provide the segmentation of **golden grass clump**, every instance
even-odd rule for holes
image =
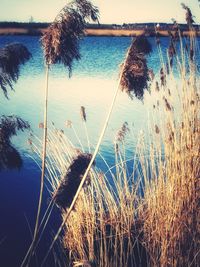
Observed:
[[[109,170],[112,180],[112,186],[105,175],[93,165],[89,173],[90,183],[82,189],[74,208],[65,224],[64,231],[63,243],[69,258],[68,264],[74,264],[77,266],[82,263],[92,266],[100,266],[105,267],[116,266],[146,266],[147,257],[143,246],[140,241],[141,235],[141,225],[133,216],[137,213],[138,205],[138,197],[137,195],[138,185],[133,186],[133,178],[124,175],[124,160],[120,148],[116,159],[117,171],[116,175]],[[67,176],[71,175],[70,179],[70,183],[64,185],[65,191],[63,195],[64,201],[72,195],[73,189],[72,183],[74,184],[81,174],[76,172],[81,166],[76,159],[76,166],[74,164],[74,158],[78,158],[78,155],[85,155],[74,147],[72,143],[67,138],[63,132],[53,128],[53,130],[49,130],[47,153],[47,177],[50,184],[53,198],[63,185],[63,179],[59,179],[67,172]],[[33,150],[38,154],[40,150],[35,145],[37,138],[33,136],[30,143]],[[125,132],[129,131],[126,122],[119,130]],[[62,209],[62,216],[64,221],[68,210]],[[76,168],[72,176],[71,166]],[[120,146],[120,139],[118,141]]]
[[[118,179],[122,179],[122,174],[118,173],[121,177],[115,177],[116,192],[111,188],[104,174],[92,172],[91,176],[92,186],[87,188],[86,190],[83,190],[76,205],[76,209],[71,215],[65,226],[65,233],[63,241],[67,251],[71,252],[71,262],[80,262],[83,260],[92,266],[99,266],[103,267],[116,266],[146,266],[147,257],[145,250],[140,242],[141,226],[134,218],[133,214],[135,214],[137,209],[137,196],[135,192],[135,188],[130,188],[128,184],[128,179],[121,181],[121,185]]]
[[[199,97],[199,77],[197,73],[191,70],[191,72],[182,76],[179,86],[175,85],[173,87],[172,96],[166,96],[166,89],[169,85],[168,83],[164,89],[163,106],[162,111],[154,111],[154,116],[158,118],[160,115],[160,122],[152,130],[154,138],[151,147],[151,157],[143,165],[143,171],[145,174],[148,168],[150,175],[145,177],[144,196],[144,204],[140,212],[140,217],[143,223],[144,244],[150,256],[150,266],[180,266],[198,266],[200,259],[200,241],[199,237],[200,229],[200,209],[199,205],[200,193],[200,182],[199,178],[200,172],[200,117],[199,108],[200,104]],[[168,75],[166,81],[171,80]],[[176,93],[178,93],[178,100],[176,97]],[[173,109],[171,102],[174,102]],[[178,87],[178,92],[174,89]]]

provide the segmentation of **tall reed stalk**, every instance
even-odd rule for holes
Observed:
[[[72,65],[74,60],[80,60],[79,45],[79,41],[84,34],[84,30],[86,23],[86,21],[90,19],[94,21],[98,21],[98,9],[90,3],[90,1],[86,0],[82,1],[76,0],[71,2],[62,9],[56,17],[53,23],[49,26],[47,30],[44,34],[42,38],[42,43],[44,51],[46,66],[46,78],[45,91],[44,114],[44,120],[43,124],[44,128],[43,138],[42,161],[40,191],[36,220],[32,244],[31,245],[22,263],[22,267],[26,262],[28,255],[30,261],[32,254],[34,251],[34,246],[36,242],[38,231],[39,221],[41,210],[42,198],[44,186],[44,182],[46,163],[46,155],[47,133],[48,89],[49,69],[52,64],[61,63],[68,68],[70,77],[72,70]]]
[[[136,96],[143,97],[143,90],[144,90],[148,80],[146,62],[144,55],[150,53],[151,49],[150,45],[147,40],[143,37],[137,37],[132,43],[127,52],[123,65],[115,92],[111,103],[101,132],[96,146],[90,162],[85,172],[75,195],[72,202],[63,219],[63,221],[54,238],[53,242],[51,244],[42,264],[44,264],[54,244],[58,238],[62,230],[75,206],[76,202],[88,176],[91,168],[97,155],[110,119],[114,106],[119,91],[122,87],[128,92],[134,91]],[[136,88],[133,85],[133,83],[138,83]],[[133,55],[135,60],[131,59]],[[142,66],[138,63],[142,62]],[[140,57],[138,56],[140,53]]]

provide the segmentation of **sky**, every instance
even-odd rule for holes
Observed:
[[[118,24],[127,23],[152,22],[171,22],[172,17],[180,23],[185,22],[185,11],[182,9],[181,4],[183,2],[190,7],[195,18],[195,23],[200,24],[200,1],[196,0],[92,0],[91,2],[100,8],[100,23],[114,23]],[[0,21],[13,21],[28,22],[32,16],[35,22],[51,22],[63,6],[70,1],[64,0],[0,0]]]

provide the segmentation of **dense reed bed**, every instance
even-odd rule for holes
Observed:
[[[174,54],[173,64],[163,65],[160,73],[154,76],[149,92],[144,95],[144,106],[149,114],[149,135],[139,134],[138,139],[138,145],[134,153],[134,158],[132,162],[133,169],[131,173],[126,164],[126,149],[124,140],[130,131],[127,123],[123,124],[121,129],[117,132],[114,145],[116,165],[114,169],[109,167],[106,175],[93,165],[79,197],[74,208],[65,224],[63,242],[68,258],[67,266],[100,266],[104,267],[121,266],[198,266],[200,259],[200,245],[199,241],[200,225],[199,221],[200,215],[199,199],[200,195],[199,186],[200,162],[200,122],[199,118],[200,94],[200,83],[198,69],[192,56],[185,49],[181,38],[180,43],[180,55]],[[78,148],[74,146],[64,133],[56,129],[53,123],[47,142],[47,176],[54,202],[56,192],[63,185],[67,175],[72,182],[74,177],[69,177],[72,167],[79,157],[86,155],[82,145]],[[70,203],[59,207],[64,221]],[[40,153],[35,144],[31,140],[32,148]],[[72,123],[68,121],[66,125],[74,130]],[[80,182],[83,172],[75,175],[79,175]],[[64,195],[65,201],[69,201],[68,196]],[[85,109],[81,107],[82,112],[86,116]],[[92,150],[89,143],[87,151]],[[76,142],[82,144],[79,138]],[[195,40],[189,40],[193,44]],[[78,136],[75,131],[73,135]],[[86,119],[82,122],[86,124]]]
[[[80,146],[76,148],[62,130],[58,130],[53,123],[45,138],[45,158],[40,154],[42,142],[33,135],[29,141],[34,152],[45,159],[47,186],[53,199],[49,205],[56,204],[60,209],[63,221],[42,263],[42,267],[48,255],[64,226],[63,244],[68,258],[67,266],[98,266],[102,267],[127,266],[155,266],[166,267],[198,266],[200,259],[200,209],[199,205],[200,189],[199,179],[200,171],[200,116],[199,112],[200,100],[200,86],[199,67],[196,58],[199,48],[195,38],[195,32],[192,27],[193,17],[189,7],[182,5],[186,12],[186,19],[191,35],[187,40],[182,37],[178,25],[174,21],[174,32],[170,34],[170,45],[167,51],[167,57],[163,56],[159,36],[155,37],[161,64],[160,71],[157,75],[148,70],[146,55],[151,52],[151,48],[146,38],[142,36],[135,39],[128,50],[125,61],[122,65],[118,86],[101,134],[94,152],[88,136],[86,114],[85,108],[81,106],[81,116],[85,130],[88,149],[84,152],[84,147],[71,122],[67,121],[67,127],[71,127]],[[128,94],[131,98],[136,97],[142,100],[149,116],[148,125],[148,134],[139,133],[138,138],[138,144],[133,154],[132,169],[128,169],[126,154],[125,139],[130,130],[126,121],[117,133],[114,144],[115,154],[115,167],[111,168],[104,158],[99,154],[108,168],[107,174],[103,172],[95,166],[95,159],[102,141],[118,93],[120,89]],[[66,62],[59,57],[63,47],[57,47],[58,41],[55,48],[50,44],[52,31],[50,26],[49,31],[43,38],[45,49],[47,64],[62,62],[71,70],[71,58],[65,58]],[[47,131],[47,126],[45,122],[39,126]],[[46,214],[48,219],[51,209],[50,207]],[[56,27],[55,22],[52,27]]]
[[[199,200],[200,194],[199,190],[200,158],[200,132],[199,109],[199,78],[194,65],[191,61],[189,74],[182,65],[180,77],[177,84],[170,86],[170,82],[174,84],[172,73],[167,76],[165,85],[160,92],[155,93],[156,102],[154,104],[155,109],[153,113],[155,122],[150,124],[152,131],[152,139],[150,153],[150,158],[144,161],[141,157],[144,182],[144,195],[142,208],[139,217],[143,222],[144,244],[150,256],[150,262],[151,266],[198,266],[200,258],[200,241],[199,237],[200,229],[199,219],[200,217]]]

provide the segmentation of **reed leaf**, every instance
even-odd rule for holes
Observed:
[[[121,87],[122,91],[126,91],[129,95],[131,97],[135,96],[140,99],[142,99],[144,94],[144,89],[148,87],[148,81],[150,80],[149,73],[147,65],[146,57],[150,52],[151,54],[152,49],[150,44],[145,36],[139,36],[134,39],[129,50],[129,53],[124,66],[123,64],[122,76],[120,82]]]
[[[11,43],[13,44],[9,44],[4,47],[0,48],[0,86],[5,96],[8,97],[7,90],[8,86],[12,91],[13,87],[13,82],[16,82],[19,77],[20,73],[20,65],[23,64],[31,58],[31,54],[25,46],[19,43]]]

